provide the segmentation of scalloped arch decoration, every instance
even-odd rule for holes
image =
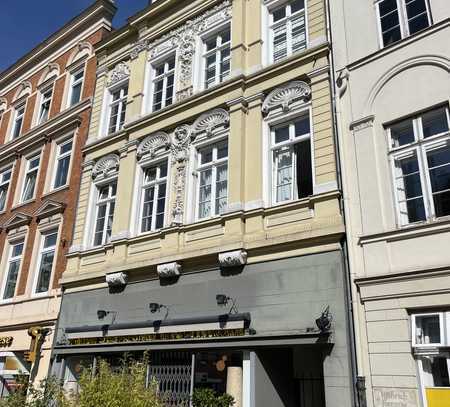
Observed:
[[[198,134],[205,133],[209,138],[214,132],[214,131],[222,127],[227,127],[229,124],[229,113],[223,109],[218,108],[205,113],[198,117],[195,121],[192,126],[192,134],[195,138]]]
[[[38,83],[38,86],[49,81],[58,77],[60,73],[60,66],[56,63],[49,63],[42,74],[40,79]]]
[[[144,156],[148,156],[152,158],[160,151],[165,151],[169,148],[170,144],[170,139],[167,133],[160,131],[162,132],[157,132],[148,136],[142,140],[138,147],[137,152],[137,156],[139,160]]]
[[[92,178],[95,179],[101,176],[105,177],[114,173],[118,171],[119,165],[120,160],[118,155],[114,154],[110,154],[97,161],[93,168],[92,173]]]
[[[310,86],[306,83],[302,81],[292,81],[273,90],[265,99],[262,108],[262,112],[267,115],[273,108],[281,107],[282,111],[286,113],[290,111],[290,106],[294,101],[301,100],[308,100],[311,95],[311,90]]]
[[[89,57],[93,54],[93,49],[92,45],[88,42],[83,42],[77,43],[77,45],[73,50],[68,60],[67,65],[69,66],[74,64],[83,59],[87,59]]]
[[[13,101],[14,102],[18,100],[26,97],[30,95],[32,91],[32,86],[30,82],[28,81],[23,81],[19,86],[14,96]]]

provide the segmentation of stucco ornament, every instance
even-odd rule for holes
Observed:
[[[293,81],[271,91],[264,101],[262,108],[262,112],[267,115],[272,109],[281,107],[284,113],[290,112],[291,104],[294,102],[300,100],[308,100],[311,95],[311,90],[310,86],[306,83],[302,81]]]
[[[127,63],[125,62],[119,62],[111,72],[109,76],[108,82],[108,86],[111,86],[129,77],[130,75],[130,69]]]
[[[195,52],[195,39],[197,28],[193,21],[188,21],[185,25],[183,31],[177,35],[178,51],[179,69],[180,77],[179,79],[181,88],[184,88],[191,85],[192,81],[192,71],[193,59]]]
[[[133,44],[132,49],[131,47],[130,57],[131,59],[135,59],[139,56],[140,52],[148,48],[148,42],[146,39],[142,39]]]
[[[97,161],[93,168],[92,173],[92,178],[95,179],[101,176],[105,177],[109,175],[118,171],[120,158],[115,154],[111,154],[104,157]]]
[[[171,278],[179,276],[181,273],[182,268],[181,264],[180,264],[176,262],[171,262],[173,263],[167,263],[158,265],[157,268],[157,272],[160,278],[164,279],[165,278]]]
[[[8,105],[6,98],[2,98],[4,97],[0,98],[0,112],[2,112],[6,110],[7,108],[7,103]]]
[[[106,274],[106,281],[109,287],[114,287],[123,286],[127,284],[128,280],[128,274],[124,272],[116,272],[118,273],[114,273]]]
[[[146,137],[139,145],[137,151],[137,156],[140,160],[143,156],[147,156],[152,159],[158,152],[162,152],[167,150],[170,146],[170,140],[168,134],[164,132],[157,132]]]
[[[235,267],[245,265],[247,262],[247,252],[244,250],[237,250],[235,251],[226,252],[222,253],[219,253],[219,263],[221,267]]]
[[[208,138],[213,134],[215,130],[228,126],[230,120],[228,112],[223,109],[215,109],[205,113],[198,117],[198,119],[193,123],[192,130],[192,135],[197,136],[198,134],[205,133]]]

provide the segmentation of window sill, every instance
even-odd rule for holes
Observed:
[[[52,191],[47,192],[42,195],[42,198],[45,198],[62,191],[70,189],[69,188],[69,184],[66,184],[66,185],[50,190]]]
[[[35,197],[31,199],[23,202],[21,202],[15,205],[11,208],[11,210],[15,210],[28,205],[29,204],[33,203],[37,200],[36,199]]]

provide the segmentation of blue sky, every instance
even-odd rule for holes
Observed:
[[[75,16],[91,4],[94,0],[30,0],[4,0],[1,5],[0,16],[0,72],[4,70]],[[116,0],[118,11],[113,22],[114,26],[118,28],[124,24],[127,18],[148,5],[148,0]]]

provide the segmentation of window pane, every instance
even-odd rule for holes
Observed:
[[[217,37],[213,37],[205,41],[206,49],[206,51],[209,51],[215,49],[217,45]]]
[[[22,201],[26,201],[32,199],[34,195],[34,191],[36,183],[36,175],[37,175],[36,171],[32,171],[34,172],[28,174],[26,178],[25,185],[22,198]]]
[[[439,217],[450,215],[450,147],[440,149],[428,152],[427,157],[429,169],[431,185],[435,209],[436,216]]]
[[[382,16],[391,12],[395,10],[396,12],[397,8],[397,4],[396,0],[385,0],[379,3],[379,11],[381,16]]]
[[[113,133],[116,132],[118,118],[119,110],[119,105],[117,104],[111,107],[110,119],[109,128],[109,133]]]
[[[304,0],[297,0],[291,3],[291,14],[301,10],[304,9]]]
[[[199,200],[199,218],[209,217],[211,213],[211,190],[212,174],[211,170],[208,170],[200,172],[200,177]]]
[[[399,21],[398,14],[396,13],[391,13],[381,17],[381,26],[383,33],[388,31],[398,26],[399,25]]]
[[[42,254],[40,269],[39,272],[39,277],[36,289],[36,292],[39,293],[48,292],[50,284],[50,280],[52,269],[54,257],[54,251],[47,253]]]
[[[44,248],[48,248],[56,245],[57,237],[57,233],[53,233],[45,236],[44,244]]]
[[[431,371],[433,378],[433,385],[436,387],[450,387],[449,370],[449,363],[447,358],[443,357],[436,357],[431,359],[433,360],[428,359],[429,363],[431,363]]]
[[[430,315],[426,316],[415,316],[416,324],[416,344],[436,344],[440,343],[440,320],[439,315]]]
[[[6,279],[5,291],[3,297],[5,299],[9,299],[13,297],[14,297],[17,281],[20,265],[20,260],[15,260],[17,261],[10,262],[9,267],[7,281]]]
[[[303,13],[292,19],[292,52],[297,52],[306,49],[306,38],[305,21],[305,17]]]
[[[409,31],[411,35],[428,27],[429,25],[427,14],[423,14],[409,21]]]
[[[286,28],[283,24],[283,26],[275,28],[274,31],[273,49],[274,55],[273,54],[274,61],[277,61],[287,56],[287,37]]]
[[[62,155],[68,153],[72,150],[72,142],[67,142],[69,143],[62,144],[60,147],[60,155]]]
[[[422,119],[423,136],[426,138],[439,134],[443,133],[448,132],[449,128],[445,108],[439,108],[423,114]]]
[[[203,148],[200,150],[201,160],[201,164],[205,164],[213,161],[213,147],[205,147],[207,148]]]
[[[312,173],[311,150],[311,144],[309,139],[295,145],[294,148],[297,160],[296,176],[297,180],[297,194],[299,199],[309,196],[313,194],[313,177]]]
[[[3,211],[5,207],[6,203],[7,192],[8,190],[8,185],[4,185],[0,187],[0,211]]]
[[[397,26],[383,33],[383,45],[386,46],[398,41],[401,39],[401,31],[399,26]]]
[[[286,7],[284,6],[277,9],[272,12],[274,22],[278,21],[286,17]]]
[[[228,29],[220,33],[221,39],[221,41],[222,45],[228,42],[230,42],[230,30]]]
[[[277,144],[289,140],[289,126],[285,126],[287,127],[280,127],[275,129],[275,143]]]
[[[145,181],[147,182],[151,182],[156,180],[157,174],[157,167],[151,167],[146,169],[145,177]]]
[[[429,23],[428,22],[428,18],[426,10],[425,0],[413,0],[406,3],[406,7],[409,29],[410,34],[413,34],[423,29],[428,27]]]
[[[150,231],[152,226],[152,215],[154,199],[154,191],[155,191],[154,187],[144,189],[143,208],[141,231],[144,232]]]
[[[414,142],[415,138],[414,133],[413,124],[412,120],[406,120],[392,126],[390,130],[391,134],[391,139],[392,147],[398,147]]]
[[[167,164],[167,160],[166,162],[160,165],[160,178],[165,178],[167,175],[167,171],[168,169]]]
[[[227,185],[228,165],[223,165],[217,168],[216,177],[216,195],[215,214],[222,214],[226,210],[227,202]]]
[[[291,193],[292,185],[292,156],[291,151],[287,149],[283,151],[280,150],[275,152],[276,183],[276,202],[280,202],[292,199]]]
[[[95,230],[94,241],[94,245],[99,245],[103,244],[103,232],[105,223],[105,219],[107,206],[106,204],[103,204],[98,207],[97,212],[97,216]]]
[[[68,174],[70,161],[70,156],[67,156],[62,159],[58,160],[56,176],[55,177],[55,181],[54,188],[58,188],[62,186],[66,185],[67,181]]]
[[[227,157],[228,155],[228,142],[224,141],[226,142],[219,143],[217,147],[217,159],[222,159]]]
[[[310,132],[310,123],[309,116],[306,116],[295,122],[295,136],[297,137],[311,133]]]

